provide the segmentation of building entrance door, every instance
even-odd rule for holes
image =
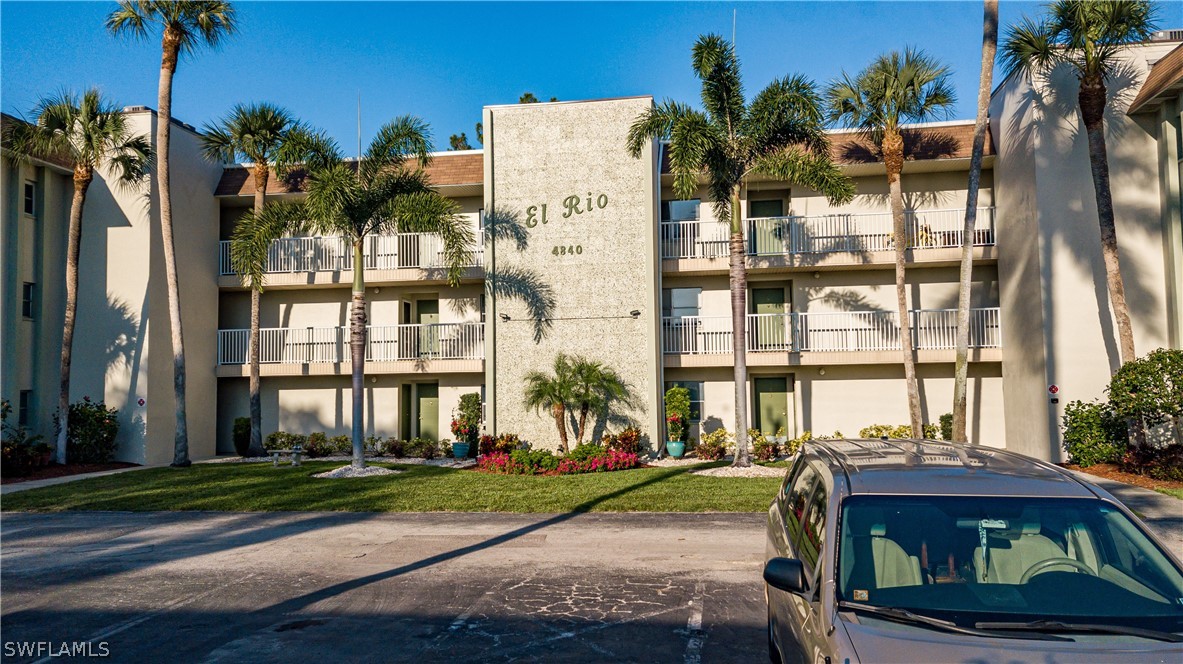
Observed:
[[[785,292],[785,287],[775,288],[753,288],[751,292],[752,313],[757,314],[752,321],[751,337],[754,341],[754,350],[788,350],[786,345],[788,320]]]
[[[787,228],[784,224],[786,220],[776,219],[784,215],[784,203],[781,198],[771,200],[755,200],[749,202],[749,218],[757,220],[751,223],[752,243],[752,249],[754,253],[762,255],[779,254],[784,252],[784,239],[787,239]]]
[[[774,435],[782,426],[787,436],[790,431],[789,412],[789,382],[787,377],[757,377],[753,379],[755,427],[767,435]]]
[[[433,356],[438,354],[440,342],[439,325],[440,321],[438,300],[417,300],[416,305],[416,322],[419,326],[419,356]]]
[[[415,383],[417,407],[417,429],[416,436],[433,440],[439,440],[439,390],[438,383]]]

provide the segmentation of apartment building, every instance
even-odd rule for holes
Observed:
[[[374,435],[444,437],[461,394],[479,391],[485,403],[485,431],[518,433],[538,446],[556,446],[553,418],[524,408],[521,385],[526,372],[547,369],[558,352],[586,355],[619,371],[636,397],[594,432],[634,423],[655,439],[661,435],[663,392],[672,385],[687,386],[695,403],[694,433],[734,425],[734,396],[726,228],[714,221],[707,190],[689,202],[675,198],[662,145],[653,144],[636,160],[623,149],[629,124],[652,102],[651,97],[485,107],[485,149],[436,154],[428,174],[441,192],[457,201],[478,239],[473,262],[457,287],[446,284],[437,237],[415,234],[369,238],[361,267],[340,238],[292,237],[273,244],[262,305],[263,430],[349,432],[348,295],[354,269],[365,270],[370,323],[366,370],[366,432]],[[1046,104],[1073,85],[1067,79],[1028,84],[1010,78],[994,94],[974,244],[969,399],[970,440],[1055,460],[1060,457],[1058,421],[1067,400],[1099,397],[1116,359],[1085,142],[1071,117]],[[870,423],[904,423],[907,413],[894,284],[894,251],[883,166],[858,134],[836,131],[831,134],[833,155],[858,187],[854,201],[836,208],[808,188],[757,178],[748,183],[741,200],[749,272],[747,353],[749,420],[764,432],[853,434]],[[134,195],[95,185],[87,208],[83,249],[83,294],[73,388],[76,397],[102,395],[122,411],[121,458],[148,463],[168,461],[172,445],[171,350],[152,187]],[[173,145],[174,192],[189,373],[188,421],[194,459],[232,452],[231,422],[246,413],[249,294],[229,264],[228,240],[255,192],[245,165],[210,165],[199,158],[196,133],[180,124]],[[1179,181],[1180,42],[1153,42],[1128,51],[1139,100],[1117,98],[1107,122],[1119,237],[1139,352],[1181,344]],[[973,122],[961,120],[909,128],[903,186],[908,214],[908,295],[924,418],[932,423],[951,408],[957,280]],[[23,181],[63,177],[49,165],[4,165],[4,302],[4,358],[4,397],[29,403],[30,425],[44,427],[52,416],[53,384],[34,375],[57,375],[54,321],[18,318],[13,295],[40,269],[48,283],[37,292],[41,309],[59,309],[61,288],[49,266],[60,263],[67,196],[48,184],[36,196],[57,197],[54,211],[29,224],[12,189]],[[301,181],[272,177],[267,192],[274,201],[301,196]],[[149,137],[156,115],[142,108],[129,112]]]

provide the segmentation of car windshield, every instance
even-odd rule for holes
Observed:
[[[1049,620],[1080,624],[1133,626],[1169,632],[1183,632],[1183,574],[1152,541],[1118,509],[1099,499],[1064,499],[918,496],[852,496],[843,501],[838,554],[839,600],[883,607],[894,607],[972,627],[980,621],[1023,622]]]

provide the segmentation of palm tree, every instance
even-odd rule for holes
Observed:
[[[895,252],[895,277],[901,345],[907,387],[910,422],[914,438],[924,437],[905,278],[907,238],[901,180],[905,149],[902,125],[932,120],[947,116],[955,101],[954,91],[949,80],[950,70],[919,50],[909,48],[902,54],[895,51],[880,56],[854,78],[844,73],[829,85],[826,92],[831,120],[860,130],[879,148],[886,168],[893,225],[893,241]]]
[[[300,126],[288,111],[270,104],[236,105],[227,117],[216,124],[205,126],[202,142],[206,159],[223,163],[232,162],[240,156],[251,162],[255,188],[253,209],[256,214],[263,210],[272,164],[284,174],[294,156],[287,138],[291,132],[300,130]],[[263,262],[259,269],[240,264],[242,260],[250,260],[249,252],[242,251],[241,238],[239,244],[231,243],[231,259],[238,273],[246,275],[251,289],[251,302],[249,344],[249,405],[251,428],[248,456],[265,456],[261,434],[260,373],[260,307],[267,256],[265,252],[260,258]]]
[[[270,242],[281,235],[303,232],[342,237],[353,249],[350,343],[352,370],[352,420],[353,468],[364,468],[364,377],[367,322],[364,271],[364,245],[370,234],[427,233],[439,234],[449,283],[457,284],[466,266],[471,263],[474,231],[458,214],[455,202],[433,191],[424,170],[431,160],[432,145],[429,127],[420,119],[404,115],[381,127],[358,163],[347,162],[337,144],[323,135],[300,130],[288,136],[293,161],[300,161],[306,171],[306,199],[297,203],[269,203],[260,212],[250,211],[240,223],[241,235],[237,229],[243,267],[259,266]],[[248,272],[254,282],[261,275]]]
[[[628,386],[617,372],[599,362],[595,362],[582,357],[577,356],[570,361],[572,383],[571,390],[571,404],[579,407],[578,425],[576,431],[577,445],[583,443],[589,413],[606,411],[612,402],[629,401],[631,396]]]
[[[118,7],[107,17],[106,26],[114,35],[127,34],[146,38],[149,28],[161,30],[162,59],[159,80],[156,142],[157,160],[157,182],[160,198],[160,220],[168,298],[174,369],[174,387],[176,427],[173,466],[184,467],[189,465],[185,396],[185,362],[180,299],[172,221],[171,190],[169,175],[172,81],[180,56],[191,53],[200,46],[216,47],[226,37],[235,31],[235,10],[231,4],[223,0],[120,0]]]
[[[116,185],[128,186],[140,184],[145,180],[152,158],[151,146],[145,137],[131,134],[120,108],[103,99],[98,90],[91,88],[80,97],[67,93],[43,99],[33,112],[34,122],[13,124],[6,142],[17,158],[64,158],[72,164],[74,188],[69,223],[66,262],[66,297],[62,340],[58,412],[61,420],[56,442],[56,461],[65,464],[73,337],[76,318],[82,221],[87,192],[97,170],[105,169],[110,172]]]
[[[1002,49],[1002,65],[1006,75],[1017,74],[1028,80],[1036,76],[1045,76],[1061,66],[1074,73],[1079,82],[1077,103],[1086,134],[1109,295],[1117,326],[1122,364],[1135,359],[1133,334],[1120,267],[1104,130],[1104,112],[1108,96],[1106,80],[1116,73],[1121,61],[1119,54],[1124,47],[1149,39],[1155,28],[1155,7],[1148,1],[1103,1],[1059,0],[1047,6],[1047,15],[1037,20],[1025,18],[1008,30]]]
[[[668,100],[648,110],[635,120],[628,134],[627,149],[637,158],[647,143],[655,139],[669,141],[668,151],[676,196],[682,199],[695,198],[700,177],[706,176],[717,221],[730,227],[730,271],[736,416],[735,431],[747,431],[746,302],[746,255],[741,207],[749,178],[758,174],[809,187],[825,195],[834,204],[846,203],[853,197],[854,185],[829,158],[829,142],[824,130],[821,100],[811,80],[797,74],[773,81],[749,103],[744,96],[739,64],[732,44],[717,35],[700,35],[692,51],[692,68],[702,83],[701,99],[705,112]],[[740,436],[734,466],[750,466],[746,437]]]
[[[970,298],[974,239],[978,198],[986,132],[989,120],[988,113],[998,33],[998,0],[985,0],[981,70],[977,111],[969,175],[966,213],[963,233],[957,316],[953,410],[953,441],[967,442],[967,425],[966,420]]]
[[[572,372],[572,359],[561,353],[556,356],[553,365],[553,373],[534,371],[528,372],[524,378],[525,384],[523,398],[524,406],[539,413],[548,409],[554,419],[560,438],[561,447],[564,454],[570,452],[565,419],[567,407],[572,400],[575,381]]]

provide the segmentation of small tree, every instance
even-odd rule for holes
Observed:
[[[479,440],[482,421],[482,406],[480,393],[474,392],[461,395],[454,424],[453,435],[457,437],[458,442],[462,440],[474,444]],[[464,431],[463,435],[459,434],[455,425],[459,425],[459,431]]]
[[[631,393],[627,385],[617,372],[598,362],[594,362],[582,357],[577,356],[571,359],[571,400],[572,406],[579,409],[578,424],[576,430],[577,445],[583,443],[589,413],[606,414],[611,404],[622,401],[631,402]]]
[[[572,400],[574,382],[571,359],[561,352],[554,360],[552,373],[532,371],[525,375],[524,406],[537,412],[548,410],[554,419],[560,438],[561,448],[564,453],[570,452],[565,419],[567,407]]]
[[[665,392],[665,410],[667,429],[667,440],[674,441],[687,441],[689,433],[689,424],[691,416],[691,402],[689,389],[676,385]]]
[[[462,132],[459,134],[454,134],[449,137],[449,149],[453,151],[462,150],[471,150],[472,148],[467,139],[466,133]]]

